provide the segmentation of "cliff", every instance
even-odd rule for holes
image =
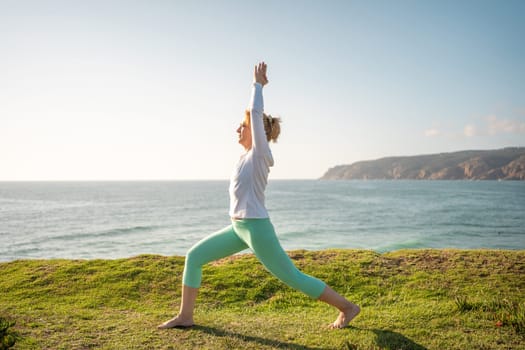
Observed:
[[[513,147],[495,150],[462,151],[458,152],[426,155],[399,157],[391,157],[357,162],[350,165],[340,165],[329,169],[321,178],[325,180],[358,179],[416,179],[449,180],[465,179],[476,180],[525,180],[525,147]]]

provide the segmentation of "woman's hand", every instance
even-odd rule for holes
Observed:
[[[255,66],[254,71],[254,82],[259,83],[263,86],[267,84],[268,82],[267,75],[266,77],[267,66],[264,62],[260,62],[259,64]]]

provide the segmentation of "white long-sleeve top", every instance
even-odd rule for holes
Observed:
[[[250,120],[252,139],[252,148],[241,156],[231,176],[229,189],[230,199],[230,206],[229,215],[233,218],[268,218],[268,213],[265,207],[265,197],[264,193],[267,183],[269,171],[269,167],[273,166],[274,162],[264,129],[263,116],[264,104],[263,102],[262,85],[254,82],[250,102]]]

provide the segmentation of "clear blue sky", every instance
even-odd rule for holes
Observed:
[[[270,178],[318,178],[331,166],[387,156],[425,154],[470,149],[488,149],[525,145],[525,1],[114,1],[50,1],[0,0],[0,180],[209,179],[227,179],[241,151],[235,130],[249,101],[253,67],[260,59],[267,62],[270,82],[264,91],[266,112],[283,117],[282,138],[272,147],[276,163]]]

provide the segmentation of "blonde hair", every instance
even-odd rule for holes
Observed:
[[[271,116],[263,113],[263,122],[266,136],[268,141],[276,142],[280,134],[281,130],[280,126],[281,122],[281,118]],[[249,128],[250,124],[250,111],[246,109],[245,114],[244,122]]]

